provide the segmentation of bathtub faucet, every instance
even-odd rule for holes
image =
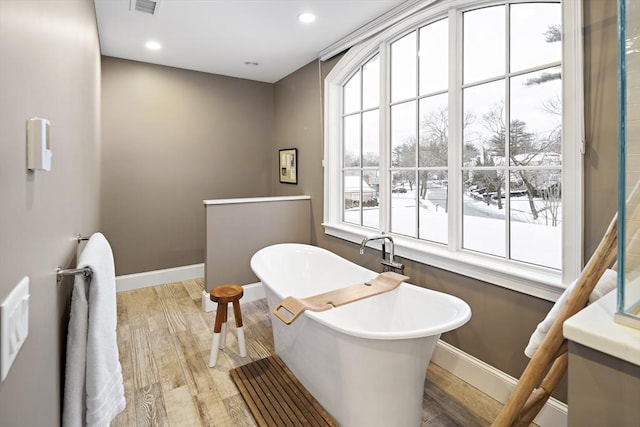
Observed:
[[[404,265],[394,260],[394,242],[392,236],[382,233],[382,234],[367,238],[363,239],[360,248],[360,255],[363,255],[365,250],[366,245],[369,241],[378,240],[382,240],[382,259],[383,271],[393,271],[401,273],[405,272],[404,271]],[[390,244],[389,258],[388,262],[385,258],[386,254],[385,243],[386,240],[388,240]]]

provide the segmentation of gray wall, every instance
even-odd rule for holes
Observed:
[[[640,366],[616,358],[573,342],[569,343],[569,402],[568,427],[597,426],[636,427],[640,426],[640,407],[637,400],[640,395]]]
[[[273,85],[264,83],[112,58],[102,57],[102,122],[103,158],[101,207],[103,232],[113,247],[117,274],[121,275],[200,263],[204,262],[205,230],[203,200],[236,197],[268,196],[270,191],[270,157],[273,145]]]
[[[584,252],[586,257],[593,253],[617,208],[617,72],[617,1],[583,0],[584,38],[585,127],[587,147],[584,160],[585,174],[585,208]]]
[[[615,1],[585,0],[585,94],[588,146],[585,161],[585,235],[584,248],[587,257],[593,252],[616,210],[617,167],[616,158],[616,71],[615,66],[616,44]],[[457,330],[444,335],[443,339],[460,349],[513,376],[518,378],[528,361],[523,352],[530,335],[552,306],[549,302],[463,276],[407,260],[403,260],[412,283],[459,296],[471,306],[473,316],[470,322]],[[356,245],[324,234],[322,225],[323,193],[321,160],[322,156],[322,81],[336,62],[337,58],[320,65],[314,61],[275,84],[275,139],[278,143],[277,148],[298,146],[300,185],[296,188],[280,184],[273,178],[273,195],[308,194],[312,196],[312,215],[313,219],[312,242],[371,269],[379,270],[379,258],[372,250],[360,257]],[[555,396],[566,401],[566,380],[556,390]],[[276,168],[276,158],[272,156],[272,169]]]
[[[76,233],[89,234],[99,229],[100,115],[100,58],[93,0],[71,0],[13,1],[1,0],[0,8],[0,302],[4,299],[23,276],[30,277],[30,316],[29,335],[5,381],[0,384],[0,426],[56,426],[60,420],[62,380],[71,279],[56,285],[55,266],[75,267]],[[53,150],[52,172],[26,172],[26,120],[34,115],[51,120],[51,146]]]
[[[302,200],[275,200],[256,202],[210,204],[206,206],[206,234],[205,285],[207,292],[217,285],[228,284],[251,284],[259,281],[250,267],[250,260],[254,253],[267,246],[278,243],[310,243],[310,199]]]

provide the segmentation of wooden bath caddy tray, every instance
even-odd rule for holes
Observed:
[[[393,272],[384,272],[368,282],[357,284],[309,297],[305,298],[297,298],[290,296],[281,301],[273,310],[273,314],[286,324],[291,324],[304,310],[309,310],[319,312],[324,311],[369,297],[393,290],[410,277]],[[283,312],[290,314],[290,317],[285,316]]]

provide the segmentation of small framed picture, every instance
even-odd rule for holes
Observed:
[[[279,149],[279,183],[297,184],[297,148],[292,148],[288,149]]]

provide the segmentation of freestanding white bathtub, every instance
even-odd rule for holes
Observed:
[[[398,288],[390,292],[322,312],[305,311],[289,326],[271,314],[273,328],[275,351],[301,382],[327,411],[344,427],[405,426],[421,426],[425,373],[434,348],[441,333],[458,328],[471,318],[470,307],[463,301],[450,295],[403,283]],[[251,258],[251,267],[264,286],[270,311],[286,296],[307,297],[368,280],[379,274],[348,261],[322,248],[298,244],[277,244],[260,250]]]

